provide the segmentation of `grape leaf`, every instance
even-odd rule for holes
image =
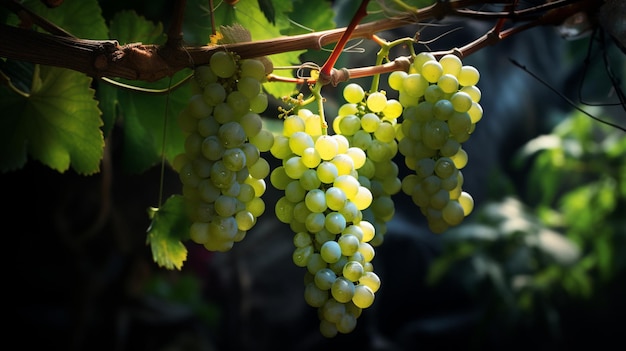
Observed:
[[[132,173],[140,173],[159,162],[163,150],[167,160],[171,160],[182,151],[184,141],[182,133],[176,125],[176,117],[186,104],[191,94],[189,86],[186,85],[167,94],[159,94],[128,90],[113,86],[101,84],[98,90],[98,95],[101,99],[106,131],[108,132],[117,118],[118,110],[124,122],[124,142],[123,161],[124,169]],[[161,44],[165,42],[166,38],[163,32],[162,24],[149,21],[132,11],[123,11],[116,14],[110,23],[110,36],[123,44],[135,42]],[[158,89],[167,89],[170,84],[170,79],[166,78],[152,83],[134,81],[118,80],[123,83],[141,88]],[[191,73],[188,69],[179,72],[172,77],[172,82],[178,82]],[[165,149],[162,148],[165,140]],[[166,115],[167,121],[163,123]],[[166,131],[164,135],[164,126]]]
[[[0,167],[3,171],[21,168],[27,160],[27,154],[53,169],[63,173],[71,166],[77,173],[86,175],[98,172],[104,146],[104,138],[101,130],[102,122],[93,90],[90,86],[92,79],[81,73],[66,69],[36,65],[33,81],[29,97],[19,96],[13,92],[0,94],[0,108],[3,112],[0,122],[0,148],[2,152]]]
[[[335,14],[332,8],[332,3],[329,1],[294,0],[293,3],[293,8],[297,9],[297,11],[289,11],[286,15],[290,21],[287,25],[283,26],[281,33],[284,35],[296,35],[308,33],[312,30],[317,31],[337,28],[334,19]],[[314,12],[315,16],[310,15]]]
[[[236,23],[240,24],[248,30],[252,35],[252,40],[260,40],[276,38],[282,36],[281,29],[286,28],[289,24],[283,11],[290,8],[286,6],[287,2],[278,1],[273,4],[276,6],[281,5],[281,8],[276,7],[276,25],[272,25],[266,18],[261,10],[257,1],[240,1],[234,6],[222,6],[218,8],[215,14],[216,22],[221,21],[223,25]],[[300,50],[267,56],[272,62],[274,67],[297,65],[300,61],[299,56],[307,50]],[[265,90],[270,94],[278,98],[291,95],[295,92],[296,86],[294,83],[278,83],[272,82],[264,85]],[[286,77],[294,77],[292,70],[282,70],[279,74]]]
[[[108,39],[107,34],[108,33],[105,21],[102,15],[102,11],[97,0],[66,0],[59,6],[55,8],[48,8],[39,0],[25,0],[22,4],[27,8],[77,37],[86,39],[103,40]],[[17,24],[17,18],[13,17],[11,24]]]
[[[190,224],[184,211],[184,200],[182,196],[178,195],[174,195],[167,199],[165,203],[160,209],[152,209],[151,215],[152,219],[151,225],[148,229],[147,242],[150,245],[154,261],[160,266],[169,269],[176,269],[180,270],[187,257],[187,250],[181,240],[187,238],[188,229]],[[186,233],[183,235],[177,235],[174,233]]]

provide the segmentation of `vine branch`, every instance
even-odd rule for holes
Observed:
[[[0,57],[66,68],[81,72],[93,77],[117,77],[131,80],[154,81],[170,76],[183,69],[208,63],[212,54],[219,50],[227,50],[235,52],[242,58],[251,58],[299,50],[320,50],[325,46],[339,41],[346,28],[341,28],[298,35],[241,43],[193,47],[182,47],[181,42],[182,11],[185,1],[178,1],[174,12],[180,19],[170,27],[168,42],[164,45],[146,45],[139,43],[120,45],[116,40],[90,40],[74,38],[56,26],[41,27],[54,34],[39,33],[32,30],[4,25],[0,25]],[[488,3],[511,3],[500,1],[458,0],[454,1],[439,1],[430,6],[395,17],[383,19],[357,25],[350,38],[371,38],[375,33],[404,26],[429,19],[440,19],[447,16],[468,16],[485,17],[485,13],[469,9],[470,6]],[[508,35],[536,26],[558,24],[571,15],[582,10],[593,10],[599,8],[603,2],[595,0],[558,0],[551,3],[517,11],[495,12],[488,19],[508,17],[513,21],[531,20],[526,26],[509,29]],[[505,30],[497,36],[487,34],[459,50],[464,55],[468,55],[484,46],[492,44],[505,37]],[[14,1],[2,0],[0,3],[14,12],[26,13],[24,9]],[[36,18],[39,24],[46,19]],[[540,9],[544,13],[537,18]],[[30,13],[30,18],[37,15]]]

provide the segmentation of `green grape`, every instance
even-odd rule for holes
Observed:
[[[478,83],[480,76],[479,71],[475,67],[467,65],[462,66],[458,75],[459,84],[466,87],[475,85]]]
[[[332,136],[326,135],[322,135],[315,140],[314,146],[319,154],[322,160],[326,161],[330,160],[336,156],[338,152],[338,144],[336,140]]]
[[[458,91],[450,97],[450,101],[455,111],[460,112],[467,112],[471,107],[473,102],[470,95],[462,91]]]
[[[341,249],[341,253],[345,256],[350,256],[357,252],[359,247],[360,242],[358,238],[354,235],[350,234],[341,235],[337,241]]]
[[[383,111],[387,103],[387,98],[384,93],[378,92],[374,92],[370,94],[369,95],[366,100],[367,108],[371,111],[375,113]]]
[[[447,74],[444,74],[439,78],[437,82],[437,86],[439,86],[444,93],[453,93],[457,91],[459,86],[457,78],[454,75],[446,73]]]
[[[331,289],[332,283],[336,280],[337,276],[332,270],[328,268],[324,268],[316,272],[314,278],[314,282],[317,287],[321,290],[325,291]]]
[[[357,103],[362,101],[365,95],[363,88],[359,85],[355,83],[350,83],[345,86],[343,90],[343,96],[347,103]]]
[[[344,303],[351,301],[355,291],[355,287],[354,283],[343,277],[338,277],[333,283],[331,287],[331,292],[332,296],[337,302]]]
[[[352,299],[352,301],[357,307],[362,308],[368,308],[373,304],[374,300],[374,293],[371,288],[365,285],[360,284],[355,287]]]
[[[429,61],[437,62],[435,56],[432,54],[428,52],[420,52],[414,57],[413,62],[411,65],[411,71],[415,71],[413,72],[418,73],[424,74],[422,72],[424,64]]]
[[[224,51],[218,51],[211,56],[209,64],[211,69],[218,77],[223,78],[227,78],[233,76],[236,70],[237,70],[237,66],[235,61],[231,54]]]
[[[330,240],[325,242],[320,248],[320,254],[323,260],[328,263],[334,263],[338,261],[341,257],[341,249],[338,243],[335,241]]]
[[[451,54],[447,54],[440,58],[439,62],[443,69],[443,74],[449,74],[454,76],[458,76],[461,71],[462,63],[458,56]]]
[[[323,306],[328,299],[328,292],[319,288],[314,283],[310,283],[305,286],[304,298],[307,304],[313,307],[319,307]]]
[[[424,79],[430,83],[436,83],[443,74],[443,69],[442,65],[438,62],[433,60],[428,61],[424,62],[421,68],[421,74]]]
[[[352,282],[356,282],[360,279],[364,272],[364,268],[363,267],[359,262],[355,261],[348,261],[344,267],[342,273],[344,277]]]
[[[418,73],[414,73],[406,76],[402,84],[402,90],[412,98],[418,99],[424,95],[425,91],[429,84],[429,81],[425,77]]]
[[[265,67],[261,61],[252,59],[246,59],[240,61],[240,77],[250,77],[260,82],[264,81],[266,77]]]
[[[455,226],[461,223],[464,217],[465,217],[463,208],[459,201],[451,200],[446,205],[441,211],[442,217],[445,222],[450,225]]]
[[[210,116],[212,112],[212,108],[204,101],[202,95],[198,94],[191,96],[187,104],[186,111],[192,116],[197,119],[205,118]]]
[[[388,83],[391,88],[397,91],[398,91],[402,90],[405,78],[408,75],[407,72],[401,71],[394,71],[389,74],[388,79]]]
[[[346,227],[346,221],[342,214],[338,212],[331,212],[326,215],[324,224],[324,228],[329,232],[333,234],[338,234],[342,232]]]

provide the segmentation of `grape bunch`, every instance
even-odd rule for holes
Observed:
[[[239,60],[231,53],[220,51],[211,56],[209,65],[197,66],[194,73],[194,94],[178,117],[178,124],[186,136],[184,151],[175,158],[174,166],[182,183],[182,192],[192,222],[189,233],[190,239],[211,251],[229,251],[234,243],[242,240],[265,210],[265,204],[261,197],[266,189],[265,179],[270,173],[269,163],[261,156],[261,152],[268,151],[273,142],[273,134],[263,128],[260,114],[268,107],[267,97],[260,87],[266,76],[266,69],[262,62],[253,59]]]
[[[318,308],[321,334],[330,338],[340,333],[349,333],[354,329],[362,309],[369,307],[374,302],[374,295],[380,286],[380,279],[373,271],[374,247],[368,243],[375,237],[375,227],[363,218],[363,212],[372,204],[372,194],[368,188],[360,184],[357,170],[366,163],[365,151],[357,147],[350,147],[347,138],[339,134],[329,135],[322,132],[320,116],[306,109],[300,109],[297,113],[284,118],[282,135],[277,135],[269,152],[283,163],[271,171],[270,182],[274,187],[285,192],[277,201],[275,207],[276,216],[281,222],[289,224],[294,233],[293,242],[295,247],[292,258],[297,266],[306,268],[304,298],[310,306]]]
[[[388,76],[388,85],[399,93],[398,99],[403,108],[400,130],[396,137],[398,141],[398,149],[405,159],[406,166],[414,172],[402,179],[402,191],[409,195],[427,219],[429,228],[436,233],[441,233],[451,226],[459,225],[473,209],[473,200],[470,194],[462,190],[463,176],[461,169],[468,163],[468,156],[461,144],[468,140],[477,123],[482,117],[482,108],[479,103],[482,92],[476,87],[479,79],[479,71],[472,66],[464,65],[458,57],[451,54],[445,55],[438,60],[431,53],[421,53],[415,56],[408,72],[396,71]]]
[[[371,243],[374,247],[382,244],[386,231],[386,223],[392,219],[395,213],[395,204],[391,197],[401,190],[401,181],[398,176],[399,168],[393,159],[398,151],[396,132],[399,126],[397,119],[401,116],[403,107],[397,99],[388,99],[384,91],[377,91],[366,94],[362,87],[355,83],[349,83],[343,89],[343,96],[346,102],[340,108],[337,116],[333,121],[333,128],[335,132],[346,137],[352,147],[356,147],[365,151],[366,159],[364,166],[358,169],[359,181],[371,191],[373,196],[372,206],[364,210],[364,217],[373,223],[376,229],[376,235]]]

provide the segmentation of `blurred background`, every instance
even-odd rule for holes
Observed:
[[[625,55],[600,28],[593,35],[565,41],[557,27],[533,28],[465,58],[462,62],[479,68],[484,116],[464,146],[470,157],[464,170],[464,189],[475,198],[475,210],[461,225],[442,234],[432,234],[409,197],[399,193],[395,198],[396,214],[372,263],[383,282],[373,306],[363,311],[354,332],[327,340],[319,334],[317,311],[303,302],[304,271],[292,263],[292,233],[288,226],[273,218],[273,205],[281,194],[268,185],[266,213],[243,241],[226,253],[211,253],[190,242],[188,258],[181,271],[168,271],[154,264],[146,238],[148,206],[156,206],[161,174],[158,166],[141,175],[126,174],[115,164],[123,144],[114,128],[110,143],[112,173],[84,177],[70,173],[60,174],[32,161],[22,170],[0,175],[0,190],[6,203],[2,210],[8,278],[5,282],[11,339],[21,350],[42,347],[70,350],[158,351],[181,350],[308,350],[357,348],[361,350],[437,350],[454,348],[467,350],[578,349],[620,344],[626,301],[626,140],[624,132],[595,121],[569,104],[558,92],[595,116],[626,127],[626,111],[616,94],[624,89]],[[435,25],[426,23],[378,34],[386,40],[421,34],[417,50],[443,50],[468,43],[488,31],[493,24],[450,18]],[[131,7],[151,20],[168,24],[166,1],[132,4],[122,1],[101,1],[104,16]],[[367,41],[357,44],[365,52],[342,55],[338,67],[359,67],[373,64],[378,47]],[[348,24],[357,1],[334,1],[337,27]],[[165,170],[164,194],[180,194],[180,183],[175,172]],[[334,93],[326,93],[328,110],[338,108],[341,84]],[[548,83],[555,92],[509,60],[514,59]],[[325,51],[304,58],[322,64]],[[615,88],[606,71],[622,79]],[[403,175],[408,173],[401,158],[396,159]],[[110,192],[103,193],[103,182],[110,181]]]

